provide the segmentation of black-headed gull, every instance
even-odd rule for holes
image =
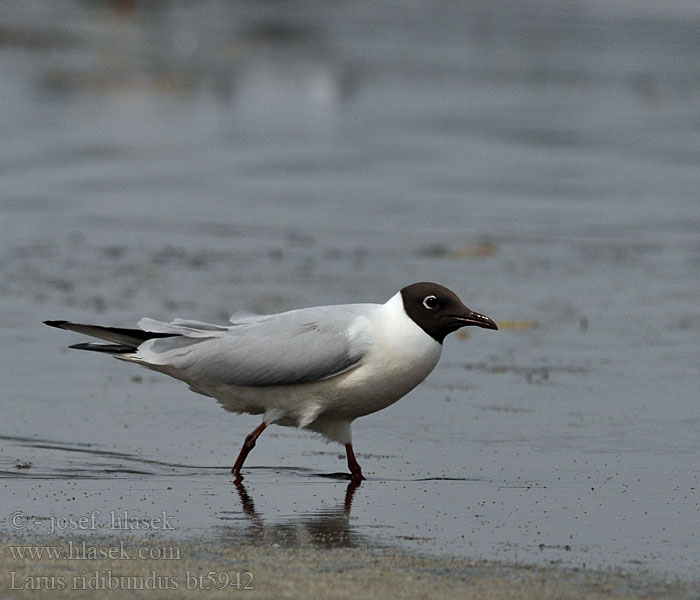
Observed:
[[[441,354],[443,340],[450,333],[466,325],[497,329],[494,321],[467,308],[453,292],[439,284],[423,282],[406,286],[384,304],[352,304],[311,307],[276,314],[233,316],[230,325],[222,326],[178,318],[168,324],[143,317],[138,324],[139,330],[80,324],[63,321],[45,321],[49,325],[106,340],[111,343],[81,343],[70,348],[103,352],[125,361],[134,362],[186,382],[193,391],[215,398],[228,411],[263,415],[263,421],[247,438],[231,471],[238,476],[245,459],[263,430],[270,424],[306,428],[344,445],[352,478],[359,481],[365,479],[354,455],[351,439],[351,424],[354,419],[380,410],[399,400],[422,381],[435,367]]]

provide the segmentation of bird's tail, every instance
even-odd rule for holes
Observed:
[[[70,346],[70,348],[115,354],[125,354],[134,353],[142,343],[153,338],[175,337],[179,334],[143,331],[139,329],[132,329],[73,323],[59,320],[44,321],[45,325],[76,332],[111,342],[110,344],[96,343],[82,343]]]

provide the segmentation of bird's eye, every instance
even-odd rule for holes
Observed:
[[[423,299],[423,306],[429,310],[433,310],[437,307],[438,303],[437,297],[433,295],[429,295]]]

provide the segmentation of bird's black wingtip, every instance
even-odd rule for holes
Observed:
[[[64,325],[68,323],[68,321],[62,320],[47,320],[42,322],[45,323],[43,324],[50,326],[58,328],[64,328]]]
[[[135,347],[119,344],[84,343],[81,343],[69,346],[70,349],[87,350],[87,351],[100,352],[114,355],[115,354],[130,354],[136,352],[137,349]]]

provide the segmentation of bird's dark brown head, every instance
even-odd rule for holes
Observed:
[[[403,301],[404,309],[408,316],[428,334],[441,344],[448,334],[464,326],[476,326],[484,328],[498,330],[497,325],[493,320],[466,307],[454,292],[439,284],[427,282],[418,282],[405,287],[400,291]]]

